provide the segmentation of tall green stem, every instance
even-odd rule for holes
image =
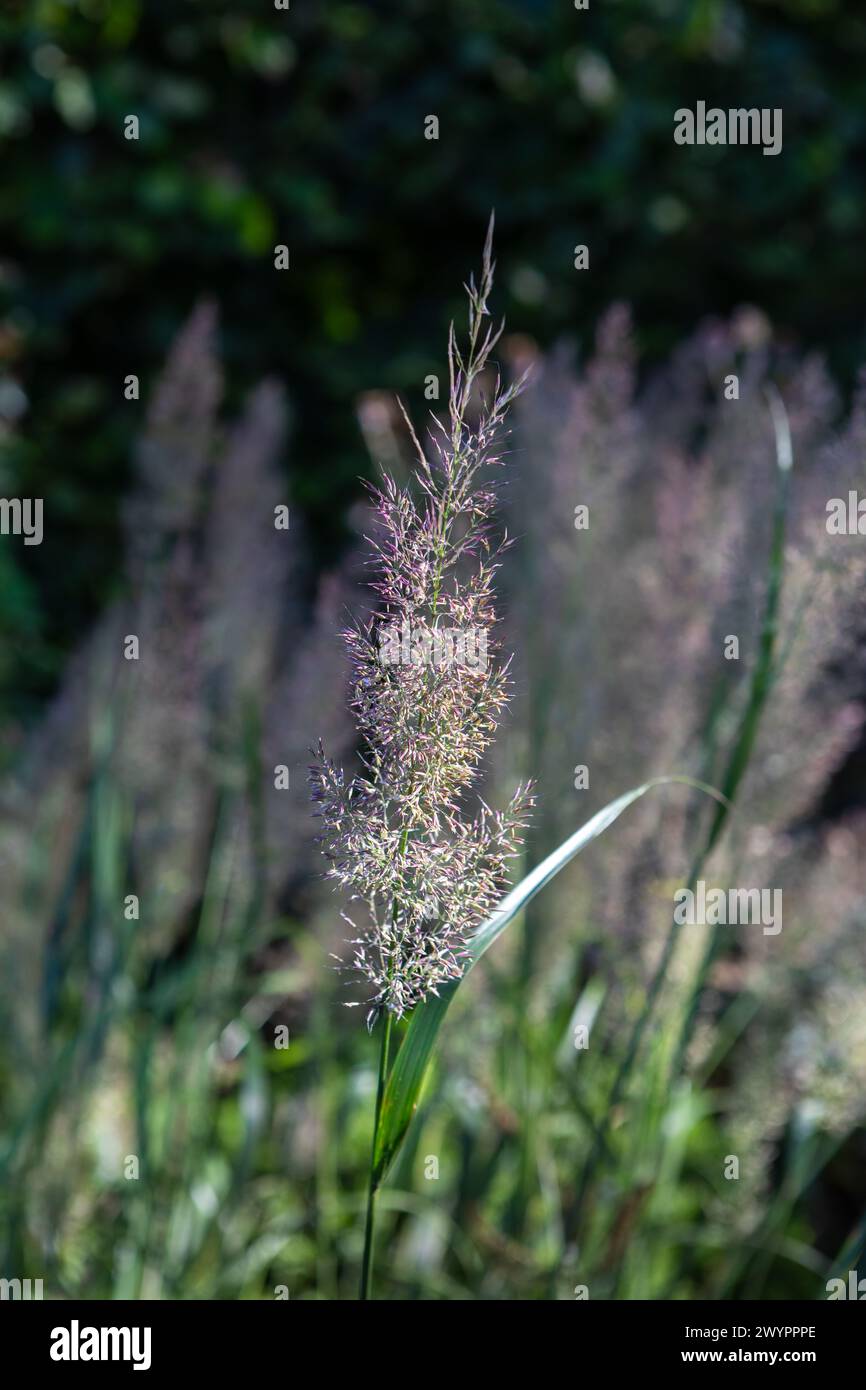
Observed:
[[[374,1234],[374,1218],[378,1183],[375,1176],[375,1155],[385,1084],[387,1077],[393,1019],[392,1011],[386,1008],[381,1045],[370,1164],[370,1173],[366,1214],[364,1246],[359,1299],[364,1301],[370,1298]]]

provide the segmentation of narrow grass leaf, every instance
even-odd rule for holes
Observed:
[[[598,812],[552,853],[504,897],[495,913],[482,925],[470,943],[467,969],[461,979],[440,987],[438,995],[429,997],[415,1008],[389,1077],[384,1094],[374,1157],[374,1183],[380,1184],[396,1155],[419,1103],[428,1066],[439,1029],[457,989],[471,969],[531,899],[588,845],[604,832],[624,811],[654,787],[678,783],[700,789],[719,800],[720,794],[705,784],[686,777],[671,776],[652,779],[620,796]]]

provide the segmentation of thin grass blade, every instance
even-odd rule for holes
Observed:
[[[440,1027],[458,987],[471,969],[533,897],[574,858],[608,828],[631,805],[655,787],[679,783],[699,789],[719,800],[721,794],[704,784],[686,777],[671,776],[652,779],[621,795],[593,816],[506,895],[496,911],[481,927],[470,944],[467,968],[460,980],[449,983],[415,1009],[388,1079],[383,1100],[374,1156],[374,1184],[381,1183],[396,1155],[419,1103],[428,1066]]]

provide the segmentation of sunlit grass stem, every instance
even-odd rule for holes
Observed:
[[[371,1293],[372,1260],[373,1254],[375,1211],[379,1182],[376,1171],[375,1158],[384,1091],[387,1077],[394,1015],[391,1010],[385,1009],[380,1054],[370,1164],[370,1172],[366,1212],[364,1245],[359,1297],[362,1301],[369,1300]]]

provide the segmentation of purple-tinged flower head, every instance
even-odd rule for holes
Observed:
[[[480,283],[470,279],[468,345],[461,351],[452,326],[449,337],[450,396],[447,422],[435,420],[429,456],[412,432],[417,454],[413,485],[401,487],[388,475],[373,493],[376,527],[371,543],[378,611],[344,634],[352,665],[350,704],[361,739],[363,773],[349,780],[320,750],[310,776],[331,876],[363,903],[367,921],[355,930],[353,968],[372,985],[370,1019],[385,1007],[399,1016],[465,969],[468,940],[494,907],[506,882],[507,860],[517,853],[533,797],[528,787],[519,787],[505,812],[494,812],[481,802],[474,816],[464,806],[509,696],[508,663],[497,659],[493,583],[507,539],[495,536],[495,471],[502,463],[499,447],[508,408],[524,381],[503,388],[497,376],[490,397],[475,405],[482,379],[502,330],[486,323],[493,275],[491,218]]]

